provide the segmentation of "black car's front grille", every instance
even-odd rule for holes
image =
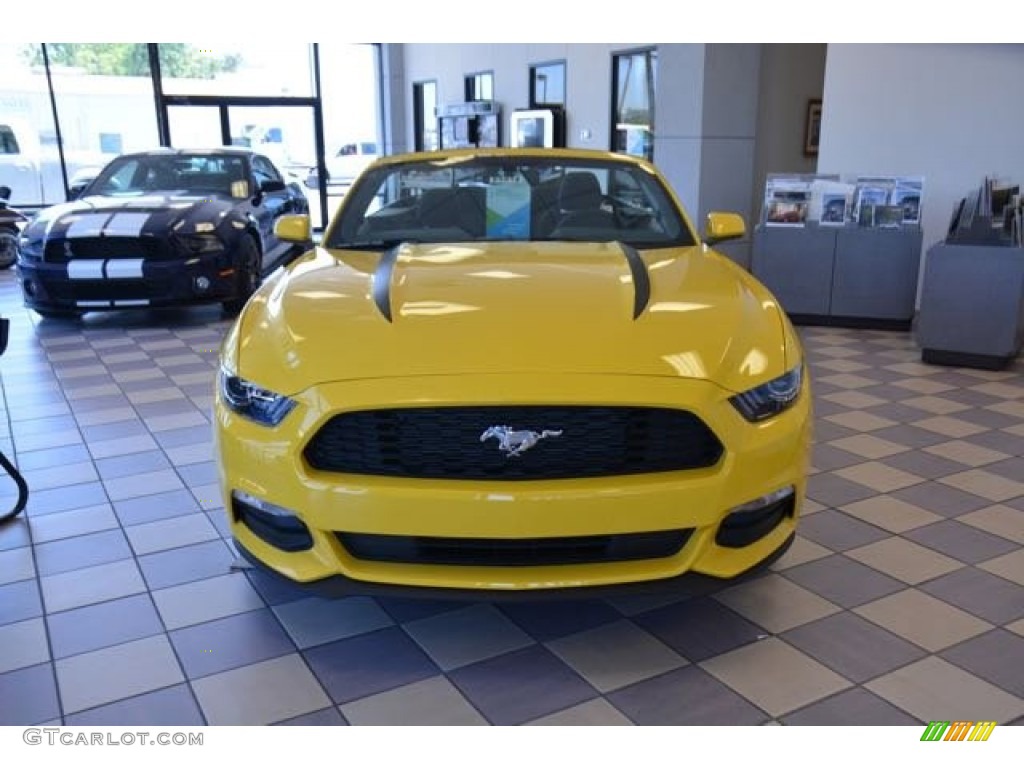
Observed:
[[[45,260],[51,263],[66,263],[73,259],[112,259],[128,258],[159,259],[170,258],[172,249],[168,247],[165,240],[153,237],[106,236],[102,237],[78,237],[51,240],[46,243]]]
[[[671,471],[709,467],[718,462],[724,448],[704,422],[690,412],[671,409],[634,407],[554,406],[481,406],[469,407],[411,408],[348,412],[331,417],[306,446],[305,457],[310,466],[317,470],[367,475],[462,480],[543,480],[595,477]],[[483,439],[489,428],[501,425],[546,436],[516,456],[500,449],[498,437]]]
[[[512,539],[450,538],[344,533],[335,534],[343,547],[354,557],[360,560],[428,565],[498,566],[533,566],[605,563],[664,558],[676,555],[691,537],[693,528],[640,533],[544,538]]]
[[[46,288],[51,300],[62,302],[120,300],[148,300],[167,297],[170,292],[170,284],[167,280],[157,279],[129,279],[127,280],[76,280],[47,283]]]

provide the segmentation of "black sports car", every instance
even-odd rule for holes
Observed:
[[[302,246],[277,240],[272,230],[281,215],[308,213],[308,203],[298,183],[288,183],[267,157],[246,149],[226,148],[206,151],[163,149],[120,156],[111,163],[70,202],[42,210],[27,226],[21,236],[18,269],[26,305],[45,317],[71,317],[88,311],[221,302],[228,312],[238,312],[260,283],[263,275],[306,249]]]

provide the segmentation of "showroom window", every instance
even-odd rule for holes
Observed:
[[[493,72],[488,71],[469,74],[465,78],[465,99],[467,102],[476,101],[489,101],[494,99],[494,79]]]
[[[563,60],[533,65],[530,68],[530,100],[529,107],[534,108],[548,106],[565,106],[566,74],[566,64]]]
[[[612,124],[611,147],[612,151],[644,157],[649,160],[653,159],[653,143],[655,128],[655,95],[657,52],[655,48],[617,54],[613,56],[612,87]]]
[[[438,138],[436,118],[437,96],[437,86],[436,81],[426,81],[413,84],[414,147],[416,151],[426,151],[438,149]]]

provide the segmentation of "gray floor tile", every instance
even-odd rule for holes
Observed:
[[[567,601],[532,603],[528,602],[503,604],[498,606],[501,611],[535,639],[539,641],[550,640],[590,629],[616,621],[621,615],[604,602],[593,600],[591,601]]]
[[[920,721],[872,693],[861,688],[854,688],[839,693],[827,699],[815,703],[782,717],[783,724],[797,726],[843,726],[920,725]]]
[[[92,459],[84,443],[30,452],[19,451],[17,457],[17,464],[22,471],[62,466],[66,464],[83,462]]]
[[[23,515],[0,526],[0,552],[5,552],[16,549],[30,547],[32,542],[29,529],[29,525],[26,517]]]
[[[170,638],[188,677],[193,679],[296,652],[295,646],[269,610],[264,609],[240,614],[171,632]]]
[[[492,606],[487,604],[477,604],[469,607],[410,622],[403,625],[405,632],[421,645],[442,670],[450,670],[518,649],[534,643],[531,638]]]
[[[875,494],[870,488],[843,478],[829,472],[822,472],[811,477],[808,482],[807,496],[828,507],[837,507],[866,498]]]
[[[88,652],[163,633],[163,626],[149,595],[141,594],[63,612],[48,614],[47,620],[54,657],[61,658]]]
[[[851,516],[833,509],[829,509],[814,514],[803,519],[800,524],[800,535],[835,551],[848,550],[886,538],[890,535],[885,531]]]
[[[782,639],[852,681],[858,683],[866,681],[921,658],[927,654],[924,650],[868,621],[848,612],[842,612],[796,628],[782,634]]]
[[[35,547],[37,568],[41,576],[46,576],[126,559],[132,557],[132,551],[122,531],[118,527],[96,533],[79,535],[39,544]]]
[[[196,513],[127,527],[125,532],[136,554],[142,555],[217,539],[220,535],[203,513]]]
[[[293,654],[209,676],[193,681],[193,690],[206,718],[211,725],[264,725],[320,710],[331,704],[330,700],[299,654]],[[273,691],[273,695],[267,695],[267,691]]]
[[[108,499],[101,483],[93,482],[74,486],[32,492],[26,510],[29,515],[39,516],[58,512],[95,506],[107,503]]]
[[[1024,587],[982,570],[968,567],[940,577],[918,586],[920,590],[954,605],[994,624],[1008,624],[1024,616]]]
[[[765,630],[711,598],[697,598],[637,615],[632,620],[690,661],[700,661],[754,641],[766,634]]]
[[[114,502],[113,506],[118,518],[125,527],[183,515],[199,511],[199,507],[190,493],[185,490],[178,490]]]
[[[141,472],[152,471],[171,467],[170,463],[162,451],[154,450],[96,460],[96,468],[100,477],[105,480],[123,477]]]
[[[913,530],[904,534],[906,538],[964,562],[974,564],[1001,556],[1017,549],[1019,545],[1003,538],[953,520],[945,520]]]
[[[16,548],[6,549],[0,548],[0,585],[36,578],[36,567],[33,556],[33,549],[28,546]]]
[[[125,699],[110,704],[68,715],[65,723],[70,726],[160,726],[202,726],[206,724],[188,686],[182,683],[138,696]]]
[[[998,628],[957,645],[942,652],[940,656],[950,662],[1024,700],[1024,637]]]
[[[449,674],[449,678],[466,698],[491,722],[497,725],[516,725],[544,716],[595,697],[596,691],[548,650],[540,646],[532,646],[458,669]]]
[[[274,606],[272,610],[299,648],[306,648],[380,629],[393,623],[391,619],[371,597],[353,597],[336,600],[325,600],[313,597],[308,597],[298,601]]]
[[[351,725],[448,726],[488,725],[483,717],[445,677],[437,676],[340,706]]]
[[[229,569],[235,558],[230,549],[222,541],[218,540],[182,547],[139,557],[138,562],[149,588],[155,590],[230,573]]]
[[[349,725],[346,721],[335,707],[330,707],[307,714],[285,720],[274,724],[277,726],[340,726]]]
[[[60,711],[52,663],[48,663],[0,674],[0,725],[22,726],[39,724],[60,717]]]
[[[29,514],[29,522],[33,539],[37,544],[118,528],[118,523],[108,503],[99,505],[43,515]]]
[[[785,571],[786,578],[845,608],[851,608],[905,588],[905,584],[842,555],[833,555],[790,568]]]
[[[25,621],[0,625],[0,674],[50,661],[50,656],[45,623],[42,618],[33,618]]]
[[[166,636],[163,634],[55,661],[55,665],[64,713],[73,713],[182,682],[184,677]]]
[[[241,572],[220,576],[153,591],[153,598],[168,630],[172,630],[266,607],[263,602]]]
[[[639,725],[660,726],[701,725],[757,725],[769,719],[768,715],[699,668],[690,666],[614,692],[607,696],[609,702]]]
[[[928,482],[907,488],[894,491],[893,496],[909,503],[945,517],[955,517],[985,507],[990,506],[992,502],[988,500],[938,482]]]
[[[182,482],[176,473],[170,469],[141,473],[126,477],[102,481],[110,499],[114,502],[137,497],[148,496],[178,489],[182,487]]]
[[[40,598],[39,587],[35,579],[31,579],[0,586],[0,625],[22,621],[42,615],[43,611]]]
[[[335,702],[342,703],[356,700],[439,674],[439,669],[414,641],[396,626],[311,648],[303,653],[319,680]]]
[[[42,577],[40,581],[47,611],[52,613],[139,593],[147,590],[134,560],[122,560],[115,562]]]

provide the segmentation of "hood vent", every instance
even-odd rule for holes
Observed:
[[[391,293],[391,287],[393,274],[401,244],[399,244],[383,252],[374,274],[372,284],[372,292],[374,301],[378,309],[388,322],[392,322]]]
[[[619,243],[629,265],[635,292],[633,314],[633,320],[637,319],[645,310],[650,300],[650,279],[645,262],[638,251],[630,245],[623,243]]]

